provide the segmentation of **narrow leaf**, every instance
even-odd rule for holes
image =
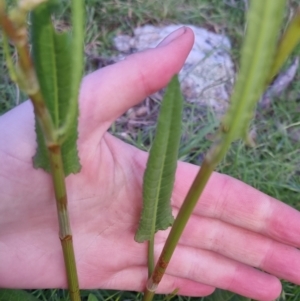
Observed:
[[[270,73],[271,67],[274,57],[276,45],[283,17],[286,0],[265,0],[263,1],[252,1],[250,7],[248,14],[248,27],[247,32],[242,50],[241,61],[241,66],[240,70],[231,100],[231,104],[221,123],[221,132],[226,134],[226,144],[229,145],[234,139],[243,138],[246,142],[251,143],[248,136],[248,130],[249,124],[253,116],[256,104],[265,89],[265,84]]]
[[[74,121],[77,117],[78,114],[76,109],[77,105],[79,90],[83,72],[84,60],[83,54],[84,52],[84,36],[85,30],[84,26],[85,22],[85,17],[84,13],[85,11],[84,0],[71,0],[71,7],[72,31],[73,33],[71,49],[71,59],[72,71],[70,75],[70,80],[71,84],[70,91],[70,110],[64,123],[59,130],[60,140],[64,141],[73,125]]]
[[[220,125],[219,136],[207,154],[203,163],[192,184],[175,220],[167,239],[162,252],[151,276],[147,283],[147,292],[155,290],[162,278],[169,263],[185,227],[216,165],[221,161],[229,148],[232,141],[239,138],[247,139],[247,130],[256,104],[264,89],[274,56],[277,37],[279,33],[286,0],[270,0],[258,1],[250,1],[250,8],[248,12],[248,27],[242,52],[240,72],[235,87],[231,100],[231,104],[227,112]]]
[[[268,85],[270,83],[277,74],[289,56],[295,48],[299,42],[300,40],[300,9],[299,7],[294,16],[285,31],[279,43],[276,54],[270,74],[268,81]]]
[[[138,230],[135,236],[136,242],[142,242],[146,240],[150,240],[158,230],[164,230],[173,224],[173,218],[171,210],[170,201],[174,182],[177,163],[179,145],[181,133],[181,127],[182,109],[183,101],[180,89],[180,85],[177,76],[174,76],[167,88],[161,107],[158,119],[157,128],[155,138],[150,152],[146,170],[144,175],[143,194],[143,208]]]
[[[79,171],[80,167],[76,144],[78,134],[77,131],[78,104],[73,102],[69,103],[70,97],[71,77],[70,75],[72,71],[71,64],[71,36],[67,33],[57,33],[54,29],[51,20],[51,13],[48,5],[44,4],[37,8],[32,14],[32,46],[34,63],[42,93],[56,129],[57,129],[65,122],[71,106],[76,106],[75,109],[77,115],[73,122],[72,127],[66,139],[62,145],[62,154],[65,174],[75,173]],[[48,153],[40,127],[36,120],[36,127],[38,147],[37,152],[34,158],[34,166],[50,171],[50,165]]]
[[[29,293],[23,290],[13,289],[0,289],[0,301],[38,301],[38,299]]]

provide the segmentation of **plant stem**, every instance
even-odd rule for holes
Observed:
[[[67,209],[67,197],[64,172],[61,152],[61,148],[57,141],[58,139],[57,131],[54,125],[49,111],[46,106],[45,101],[40,90],[38,81],[29,51],[29,47],[27,39],[27,34],[25,28],[16,29],[11,21],[6,15],[3,8],[3,3],[1,0],[0,5],[0,23],[5,33],[14,43],[18,52],[19,58],[19,68],[17,76],[17,80],[28,95],[32,102],[35,114],[41,126],[45,140],[49,153],[52,179],[55,192],[56,201],[59,224],[59,236],[61,241],[66,269],[70,298],[73,301],[81,301],[80,295],[77,272],[71,232],[68,212]],[[22,33],[20,36],[17,32]]]
[[[38,81],[33,64],[30,54],[26,31],[23,33],[25,31],[18,29],[24,34],[17,36],[17,31],[14,27],[14,25],[9,18],[5,15],[3,11],[0,11],[0,24],[3,28],[4,32],[14,43],[18,53],[19,59],[19,69],[16,73],[17,83],[20,84],[23,89],[28,95],[31,100],[34,107],[35,114],[39,120],[45,139],[47,146],[56,143],[56,133],[53,122],[42,95],[40,90]]]
[[[62,239],[61,240],[63,250],[64,260],[67,274],[68,284],[68,289],[71,301],[81,301],[79,286],[78,278],[77,273],[76,264],[73,245],[72,236],[73,235],[69,235]]]
[[[154,292],[161,280],[185,226],[205,186],[215,167],[223,158],[233,141],[239,138],[244,138],[245,141],[251,142],[247,132],[255,106],[259,98],[263,91],[270,72],[284,9],[285,0],[276,1],[270,0],[263,1],[253,1],[248,12],[249,25],[243,46],[240,72],[236,82],[233,94],[231,98],[231,105],[221,123],[217,139],[208,153],[188,193],[173,225],[154,271],[148,281],[145,293],[145,297],[147,301],[151,300],[147,291]]]
[[[65,182],[65,177],[63,169],[63,165],[61,153],[61,149],[59,145],[55,145],[48,148],[50,157],[51,167],[51,171],[55,194],[58,215],[59,225],[59,235],[61,242],[63,251],[66,270],[67,274],[69,293],[72,301],[77,301],[81,300],[80,297],[78,279],[75,258],[72,239],[72,236],[67,208],[67,196]]]
[[[149,279],[154,270],[154,236],[153,234],[151,238],[148,242],[148,277]]]
[[[155,294],[155,290],[154,292],[150,291],[146,288],[145,293],[144,291],[144,295],[142,301],[151,301],[153,298]]]
[[[149,277],[147,288],[145,289],[143,301],[150,301],[154,297],[155,291],[163,276],[175,249],[181,235],[194,208],[200,196],[203,191],[205,186],[215,167],[215,163],[214,160],[209,160],[210,156],[208,155],[203,163],[199,172],[194,180],[192,185],[176,218],[170,232],[161,254],[153,272],[150,279]],[[220,155],[218,154],[224,151],[217,147],[214,150],[216,155]]]

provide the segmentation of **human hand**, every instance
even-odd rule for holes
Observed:
[[[165,86],[174,74],[180,70],[192,46],[193,35],[190,29],[179,29],[157,48],[133,55],[123,61],[95,72],[84,79],[81,87],[78,149],[82,166],[81,172],[67,177],[69,208],[80,287],[85,289],[99,288],[143,291],[147,276],[147,245],[134,242],[133,238],[138,225],[142,202],[142,181],[147,159],[146,153],[117,139],[106,132],[113,121],[124,112],[150,94]],[[296,247],[300,247],[300,214],[290,207],[229,176],[214,173],[209,182],[185,230],[158,290],[161,293],[170,293],[177,287],[181,295],[200,296],[211,294],[216,286],[259,300],[273,300],[279,295],[281,288],[278,278],[283,278],[300,285],[300,254]],[[26,102],[0,117],[0,287],[41,288],[66,287],[67,283],[58,231],[58,223],[51,177],[42,170],[35,170],[32,166],[32,157],[36,149],[32,105]],[[199,167],[179,161],[172,201],[173,211],[176,215]],[[157,259],[169,231],[157,233],[155,244],[155,254]]]

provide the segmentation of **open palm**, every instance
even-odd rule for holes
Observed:
[[[148,95],[165,86],[173,75],[180,70],[192,46],[193,35],[190,29],[179,29],[165,40],[158,48],[130,56],[126,60],[93,73],[83,80],[81,91],[78,147],[82,168],[79,174],[67,176],[67,184],[70,216],[80,284],[81,288],[105,288],[142,291],[147,277],[147,256],[146,245],[136,243],[133,239],[138,224],[142,203],[142,180],[148,154],[119,140],[107,133],[107,129],[116,118]],[[212,293],[215,287],[227,289],[258,300],[272,300],[280,294],[281,286],[278,277],[300,284],[300,254],[296,247],[300,247],[300,214],[290,207],[228,176],[214,173],[187,226],[160,286],[158,292],[168,293],[179,287],[179,294],[195,296],[202,296]],[[60,241],[58,235],[58,224],[53,190],[50,176],[43,171],[32,169],[32,158],[36,148],[32,107],[28,101],[0,117],[0,287],[30,288],[67,287]],[[175,216],[199,167],[179,162],[172,200],[173,211]],[[155,252],[158,258],[168,231],[157,234]]]

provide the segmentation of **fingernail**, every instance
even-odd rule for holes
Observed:
[[[175,40],[179,37],[183,35],[186,32],[187,28],[188,27],[184,26],[182,27],[181,27],[166,37],[163,41],[159,43],[157,47],[160,47],[168,45],[169,43]]]

